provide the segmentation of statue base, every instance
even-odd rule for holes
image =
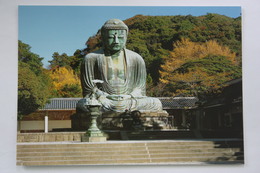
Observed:
[[[145,128],[146,129],[166,129],[168,128],[167,124],[163,123],[163,121],[167,121],[169,115],[166,111],[162,110],[164,111],[139,111],[138,115],[132,116],[124,114],[126,113],[121,113],[111,112],[103,113],[102,116],[98,117],[97,120],[99,128],[103,130],[123,130],[136,128],[134,126],[140,127],[141,129]],[[89,129],[91,120],[90,115],[86,116],[86,115],[87,114],[78,112],[77,114],[73,115],[72,120],[72,129],[75,131],[81,131]]]
[[[139,111],[134,111],[129,113],[109,112],[103,113],[102,116],[101,125],[102,123],[102,129],[107,130],[123,130],[152,129],[167,129],[167,123],[169,114],[165,111],[164,110],[160,111],[153,111],[141,110]]]

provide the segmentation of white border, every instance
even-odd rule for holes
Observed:
[[[28,172],[29,173],[34,172],[55,173],[60,172],[64,173],[77,171],[77,173],[95,172],[100,173],[104,172],[108,173],[127,172],[150,172],[148,173],[159,172],[169,173],[176,172],[181,173],[185,172],[200,173],[206,172],[215,173],[223,172],[250,173],[259,172],[260,141],[259,134],[260,121],[259,108],[259,92],[260,86],[259,77],[260,57],[258,56],[260,49],[259,25],[260,13],[260,0],[215,0],[213,3],[213,0],[126,0],[122,2],[122,0],[31,0],[0,0],[0,79],[1,83],[0,94],[0,114],[1,118],[0,123],[0,170],[4,173]],[[68,166],[28,167],[16,166],[16,103],[17,93],[16,89],[17,83],[17,47],[18,5],[88,5],[113,6],[117,5],[134,6],[242,6],[243,24],[243,65],[244,109],[245,148],[245,165],[241,165],[195,166],[128,166]]]

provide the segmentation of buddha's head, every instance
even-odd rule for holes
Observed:
[[[124,24],[124,22],[118,19],[112,19],[110,20],[109,20],[102,26],[101,31],[101,35],[103,43],[104,48],[106,52],[112,55],[118,52],[124,48],[126,43],[128,31],[128,27]]]

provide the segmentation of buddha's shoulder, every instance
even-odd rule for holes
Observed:
[[[126,53],[128,56],[132,56],[138,58],[142,58],[139,54],[131,50],[127,49],[125,49]]]
[[[103,49],[98,49],[100,50],[94,51],[92,52],[87,54],[87,56],[86,54],[84,59],[86,60],[95,59],[99,57],[99,56],[104,54],[104,53]]]

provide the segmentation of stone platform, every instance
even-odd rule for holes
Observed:
[[[157,141],[159,140],[151,141],[111,141],[100,143],[101,142],[91,143],[69,142],[27,143],[17,143],[17,165],[29,166],[38,165],[134,165],[153,165],[168,164],[166,165],[175,164],[231,164],[244,163],[243,141],[236,139],[212,139],[210,140],[167,140]]]
[[[81,141],[81,137],[87,132],[52,132],[50,133],[18,133],[17,136],[17,143],[32,142],[79,142]]]

